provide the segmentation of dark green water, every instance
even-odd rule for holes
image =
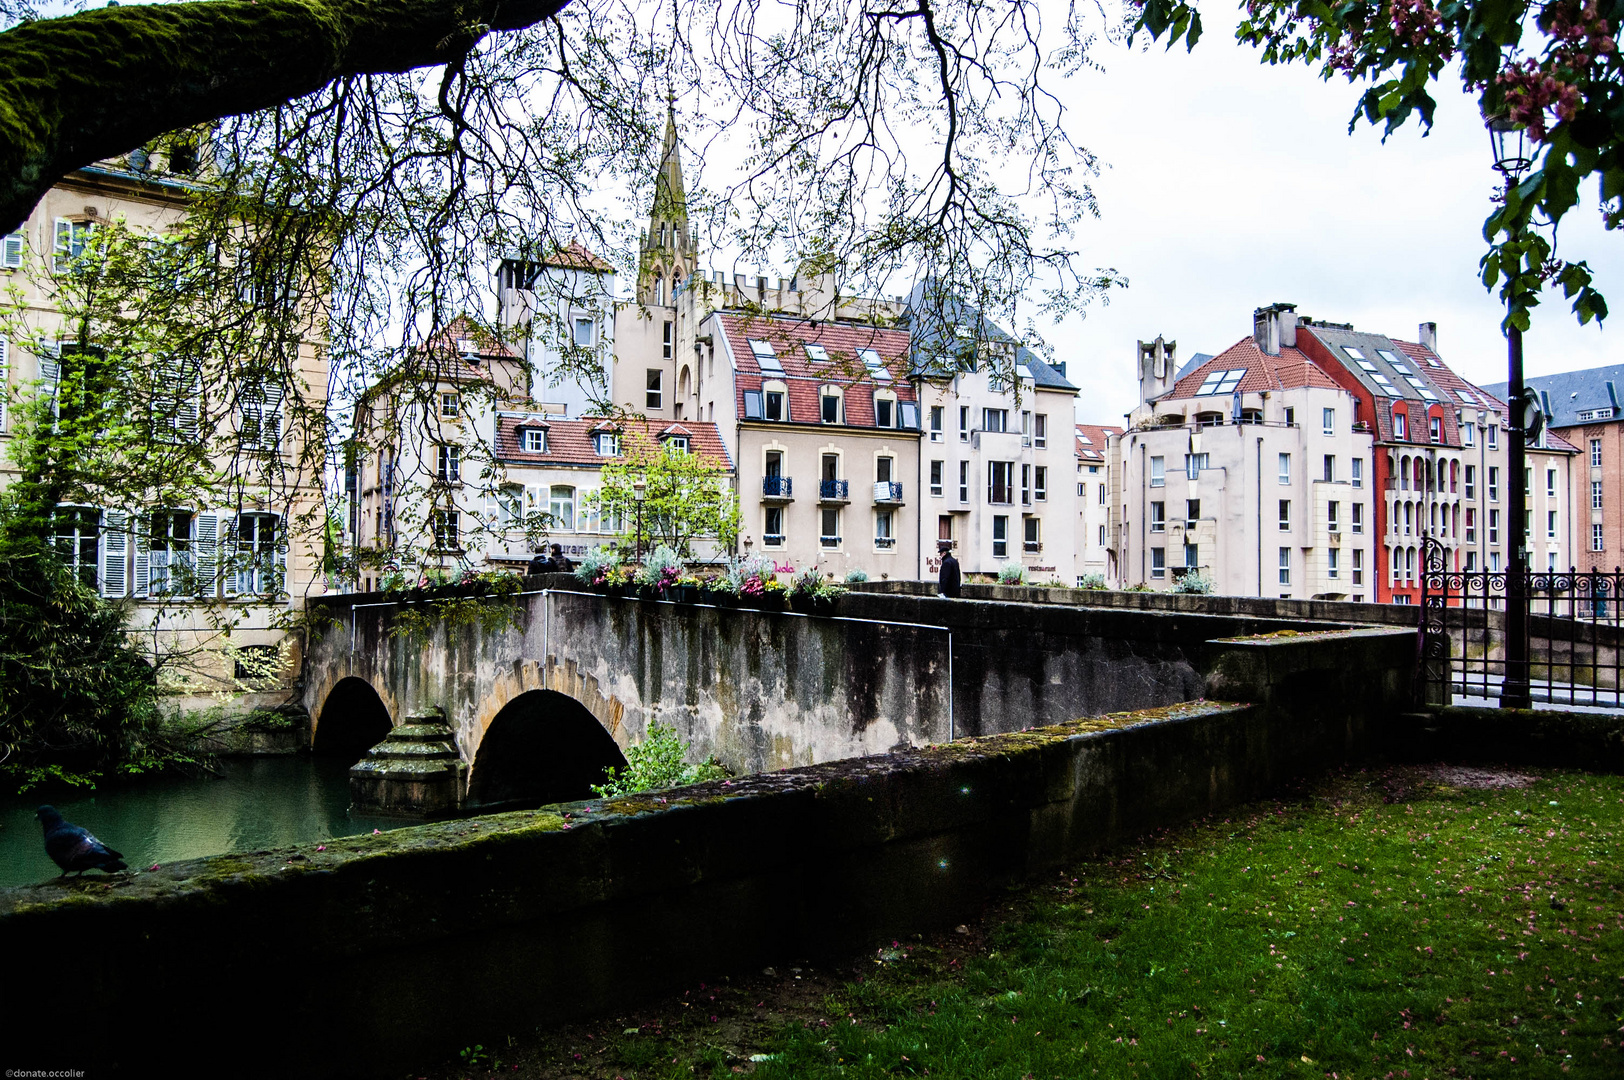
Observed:
[[[166,777],[101,789],[83,795],[53,794],[49,799],[68,821],[84,827],[122,855],[132,870],[184,859],[236,851],[253,851],[411,825],[402,819],[353,817],[348,814],[347,764],[338,760],[289,757],[227,759],[222,764],[223,776],[194,778]],[[60,872],[44,853],[42,829],[33,815],[43,796],[24,796],[0,801],[0,887],[31,884],[57,876]]]

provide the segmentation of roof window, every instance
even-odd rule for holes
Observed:
[[[822,363],[827,363],[830,359],[826,349],[821,344],[811,343],[804,343],[804,349],[806,354],[811,361]]]
[[[877,351],[871,348],[858,348],[857,354],[874,379],[881,382],[890,381],[890,373],[884,366],[880,356]]]
[[[1377,350],[1381,357],[1400,371],[1405,371],[1409,370],[1403,360],[1393,352],[1389,350]]]
[[[1349,358],[1357,362],[1367,359],[1365,352],[1359,348],[1354,346],[1344,345],[1342,348]]]
[[[1225,394],[1233,391],[1246,373],[1246,369],[1230,369],[1210,372],[1196,392],[1196,396]]]
[[[770,343],[760,339],[748,338],[747,341],[758,364],[763,370],[783,372],[784,368],[773,347]]]

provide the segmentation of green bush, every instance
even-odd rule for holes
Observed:
[[[675,728],[665,726],[656,721],[650,721],[645,740],[627,749],[627,769],[619,770],[611,767],[605,770],[605,783],[592,786],[592,791],[600,797],[613,798],[646,791],[686,785],[731,776],[730,771],[712,758],[694,765],[684,762],[690,747],[680,739]]]
[[[1081,575],[1079,579],[1079,588],[1086,590],[1104,590],[1106,586],[1105,580],[1102,574],[1092,574],[1087,574]]]
[[[1018,564],[1006,564],[998,572],[998,583],[1002,585],[1025,585],[1027,580],[1025,568]]]
[[[1209,575],[1200,571],[1195,571],[1184,575],[1175,582],[1173,589],[1174,593],[1197,594],[1211,594],[1215,588],[1215,580]]]

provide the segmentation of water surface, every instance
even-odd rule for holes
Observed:
[[[85,827],[111,848],[122,852],[131,870],[207,855],[281,847],[414,824],[409,820],[349,815],[348,763],[332,759],[288,756],[224,759],[219,776],[150,778],[102,788],[85,794],[55,793],[48,798],[69,822]],[[46,796],[31,795],[0,800],[0,887],[31,884],[57,876],[61,872],[44,853],[42,830],[33,813]]]

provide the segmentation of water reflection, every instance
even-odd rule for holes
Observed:
[[[81,797],[55,792],[50,798],[66,819],[87,829],[122,854],[132,869],[230,851],[249,851],[304,843],[413,824],[396,818],[371,818],[348,815],[347,762],[306,757],[227,759],[221,776],[197,778],[170,777],[105,788]],[[31,796],[0,801],[0,887],[36,883],[61,873],[44,853],[41,829],[33,814],[43,797]]]

